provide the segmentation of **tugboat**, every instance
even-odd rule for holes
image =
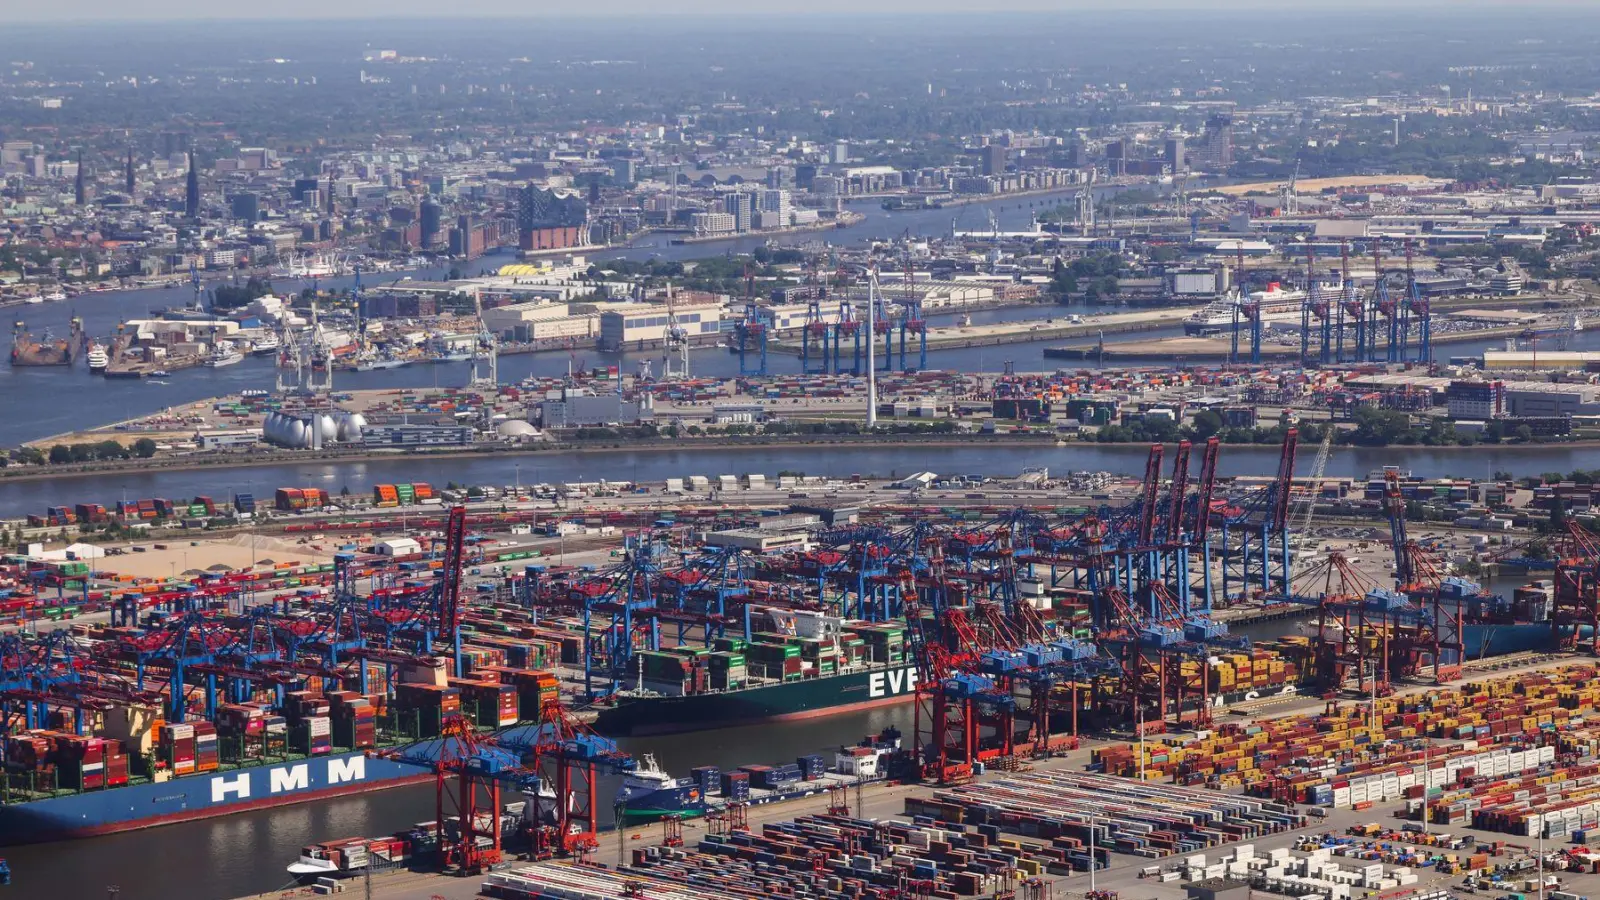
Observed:
[[[94,374],[101,374],[105,372],[109,365],[110,358],[106,347],[99,343],[93,343],[85,355],[89,371]]]

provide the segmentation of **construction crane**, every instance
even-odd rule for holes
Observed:
[[[453,667],[456,677],[464,677],[460,630],[460,622],[464,611],[461,604],[461,579],[466,527],[466,507],[454,505],[449,512],[445,533],[446,548],[438,586],[438,616],[439,630],[451,643]]]
[[[663,381],[686,380],[690,379],[690,352],[687,332],[676,319],[673,289],[669,283],[666,298],[667,319],[663,342],[662,368],[661,372]]]
[[[469,367],[469,384],[473,386],[484,386],[495,390],[498,386],[498,351],[496,338],[487,328],[484,322],[481,291],[474,289],[473,298],[475,323],[478,329],[477,339],[474,343],[473,352]],[[484,364],[484,369],[480,371],[480,364]]]
[[[1324,432],[1310,476],[1310,489],[1306,496],[1301,499],[1291,518],[1293,525],[1291,533],[1305,539],[1309,539],[1310,530],[1314,516],[1316,499],[1330,459],[1335,431],[1334,424],[1330,420],[1324,427]]]
[[[735,327],[736,347],[739,359],[739,376],[755,375],[764,378],[768,373],[768,333],[767,326],[761,317],[761,311],[754,295],[754,271],[747,265],[745,269],[745,294],[743,312]],[[753,364],[750,359],[753,350],[756,354],[756,360]]]

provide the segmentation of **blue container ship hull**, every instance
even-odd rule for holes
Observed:
[[[0,846],[83,838],[348,795],[431,780],[433,776],[417,766],[367,756],[359,751],[329,756],[176,778],[163,783],[143,783],[19,803],[0,804]]]
[[[1556,632],[1551,624],[1546,622],[1521,622],[1504,624],[1467,624],[1462,627],[1462,642],[1467,659],[1475,659],[1516,653],[1554,649]]]

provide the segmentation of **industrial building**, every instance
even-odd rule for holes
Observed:
[[[538,424],[545,428],[601,427],[609,426],[636,425],[653,417],[653,408],[647,393],[638,400],[624,400],[615,394],[593,395],[579,389],[566,389],[557,397],[544,400],[537,405]]]
[[[464,426],[430,425],[420,424],[394,424],[390,425],[370,425],[362,430],[361,438],[364,446],[371,447],[465,446],[473,442],[472,428]]]
[[[658,344],[666,338],[670,318],[674,318],[678,327],[692,340],[700,336],[713,336],[719,333],[724,312],[721,302],[699,302],[691,305],[676,305],[670,317],[666,305],[644,304],[632,304],[620,309],[609,309],[600,313],[599,346],[601,350],[612,351],[631,346],[645,346]]]
[[[244,449],[252,448],[263,440],[260,431],[246,430],[227,430],[223,431],[197,432],[195,442],[200,450],[209,451]]]
[[[593,304],[572,304],[534,301],[492,308],[483,310],[482,320],[486,329],[503,340],[515,342],[568,339],[587,341],[598,335],[601,316]]]

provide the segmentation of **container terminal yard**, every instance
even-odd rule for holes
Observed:
[[[1408,685],[1453,685],[1476,656],[1589,649],[1600,632],[1600,605],[1588,574],[1596,538],[1574,522],[1537,552],[1507,542],[1494,558],[1533,569],[1554,559],[1555,577],[1503,599],[1451,571],[1455,555],[1409,535],[1403,473],[1387,469],[1371,485],[1388,527],[1362,561],[1351,544],[1319,542],[1308,555],[1294,531],[1317,511],[1295,481],[1296,430],[1288,429],[1276,475],[1218,483],[1219,442],[1151,447],[1144,478],[1113,490],[1107,478],[1054,483],[1041,471],[990,486],[964,476],[963,505],[905,503],[955,479],[915,477],[897,485],[786,483],[763,504],[764,478],[717,479],[719,503],[662,502],[647,488],[602,483],[551,493],[544,510],[433,504],[433,485],[377,485],[367,520],[332,513],[320,489],[278,489],[272,505],[303,518],[268,536],[233,534],[246,564],[213,563],[204,543],[127,545],[128,558],[164,552],[170,573],[135,562],[128,574],[88,545],[13,559],[13,626],[3,639],[6,774],[0,814],[7,843],[85,837],[438,779],[436,819],[401,835],[307,848],[312,877],[333,877],[359,860],[438,859],[451,871],[486,872],[514,853],[568,861],[594,855],[604,808],[642,820],[704,816],[727,846],[700,847],[769,870],[802,847],[842,834],[934,891],[1044,890],[1026,879],[1068,870],[1108,850],[1154,859],[1308,827],[1291,803],[1340,802],[1340,765],[1309,765],[1316,754],[1397,764],[1417,753],[1393,743],[1433,738],[1518,744],[1516,773],[1554,763],[1521,748],[1583,708],[1582,675],[1558,676],[1532,700],[1529,677],[1508,688],[1434,689],[1425,712],[1395,704]],[[911,704],[913,727],[839,756],[667,774],[621,750],[613,736],[808,716],[892,703]],[[846,784],[867,774],[859,758],[871,756],[870,775],[943,788],[906,799],[907,827],[842,823]],[[827,818],[799,821],[756,849],[739,829],[748,804],[807,791],[807,782],[833,786]],[[1309,695],[1370,701],[1284,732],[1227,724],[1237,705]],[[1071,793],[1132,792],[1124,822],[1045,825],[1007,807]],[[1232,635],[1226,620],[1239,609],[1305,608],[1309,632],[1263,643]],[[1013,865],[951,864],[953,848],[1005,846],[981,824],[1050,840],[1047,847],[1012,848]],[[1033,760],[1072,752],[1094,740],[1097,773],[1026,774]],[[582,877],[563,867],[541,874],[490,873],[501,896],[538,896],[541,879]],[[715,862],[671,854],[632,861],[676,879]],[[1332,879],[1337,871],[1269,856],[1274,878]],[[121,508],[121,518],[170,519],[176,505],[146,500]],[[1142,773],[1146,782],[1175,777],[1179,794],[1099,781]],[[713,494],[708,478],[661,487],[662,492]],[[926,817],[973,826],[958,842]],[[1050,502],[1075,486],[1090,497],[1081,507]],[[623,776],[624,792],[601,797],[600,776]],[[1136,751],[1105,746],[1106,736],[1139,735]],[[1152,739],[1169,731],[1186,742],[1156,752]],[[199,497],[185,511],[202,518],[218,501]],[[1020,780],[959,787],[988,772]],[[1439,744],[1441,762],[1477,747]],[[1176,825],[1170,809],[1210,810]],[[1214,793],[1246,786],[1254,800]],[[805,868],[831,865],[807,849]]]

